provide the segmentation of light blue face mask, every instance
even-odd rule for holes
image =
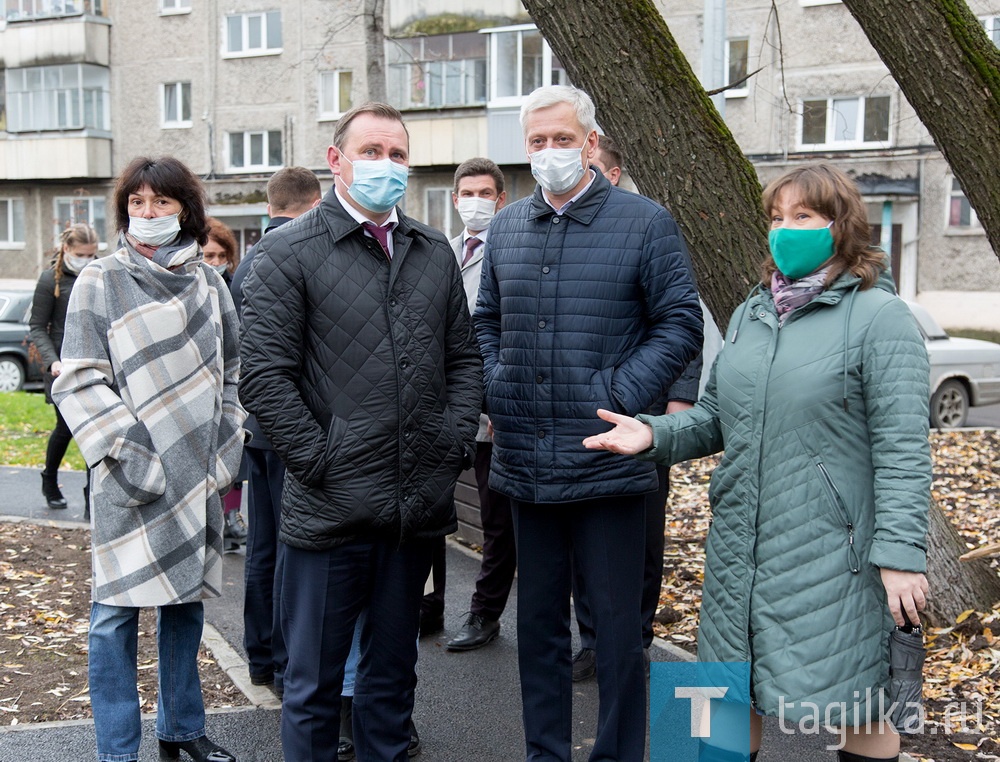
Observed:
[[[375,213],[384,213],[390,211],[402,198],[406,191],[408,178],[408,167],[394,162],[390,159],[349,161],[341,152],[341,158],[351,164],[354,170],[353,181],[348,189],[348,194],[363,208]]]

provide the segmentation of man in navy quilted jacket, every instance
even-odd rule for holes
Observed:
[[[510,497],[515,523],[518,560],[518,642],[527,760],[571,760],[572,679],[569,603],[572,556],[581,561],[595,632],[600,703],[598,731],[591,759],[643,760],[645,740],[645,675],[640,623],[640,600],[643,575],[644,495],[657,489],[657,474],[650,463],[583,448],[581,440],[605,427],[595,412],[604,406],[633,416],[663,396],[702,347],[702,318],[696,291],[684,258],[681,234],[669,212],[651,200],[616,188],[589,164],[598,146],[594,104],[586,93],[573,87],[555,86],[536,89],[523,103],[520,117],[532,172],[538,183],[533,195],[501,210],[492,221],[475,318],[483,358],[487,406],[495,432],[490,486]]]

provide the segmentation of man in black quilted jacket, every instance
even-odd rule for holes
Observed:
[[[456,530],[453,491],[459,472],[473,463],[478,418],[482,403],[481,364],[457,261],[444,235],[403,215],[396,207],[406,189],[409,137],[398,110],[383,104],[365,104],[340,117],[326,158],[336,181],[319,206],[264,237],[244,287],[241,398],[287,467],[279,539],[284,545],[281,624],[288,652],[281,725],[284,758],[298,762],[337,760],[341,683],[356,621],[361,621],[361,653],[353,704],[355,746],[360,759],[406,761],[415,684],[416,642],[423,585],[430,569],[433,540]]]

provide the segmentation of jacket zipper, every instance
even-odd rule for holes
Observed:
[[[850,518],[840,493],[828,471],[822,462],[817,462],[817,466],[839,512],[848,532],[848,568],[852,574],[860,573],[860,560],[855,545],[855,528]]]

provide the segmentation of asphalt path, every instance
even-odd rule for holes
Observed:
[[[449,541],[445,634],[421,640],[414,716],[424,747],[418,759],[430,762],[515,762],[524,758],[515,626],[517,598],[516,588],[502,618],[501,636],[494,644],[474,652],[450,653],[443,644],[463,623],[480,564],[478,554]],[[282,762],[280,747],[280,705],[267,689],[250,686],[242,643],[243,554],[237,553],[224,556],[224,596],[206,602],[206,641],[221,665],[255,704],[252,708],[210,711],[206,725],[210,737],[235,753],[241,762]],[[0,762],[82,762],[95,759],[96,747],[91,720],[0,727]],[[48,511],[40,494],[40,478],[36,469],[0,467],[0,518],[13,516],[17,520],[82,522],[82,472],[61,472],[59,477],[70,506],[64,511]],[[829,737],[785,734],[768,718],[761,762],[834,762],[836,753],[825,749]],[[595,732],[598,702],[596,679],[574,685],[573,762],[588,760]],[[144,719],[140,760],[157,760],[153,717]],[[691,657],[659,641],[652,650],[653,661],[673,661]],[[654,752],[654,759],[684,762],[668,750]]]

